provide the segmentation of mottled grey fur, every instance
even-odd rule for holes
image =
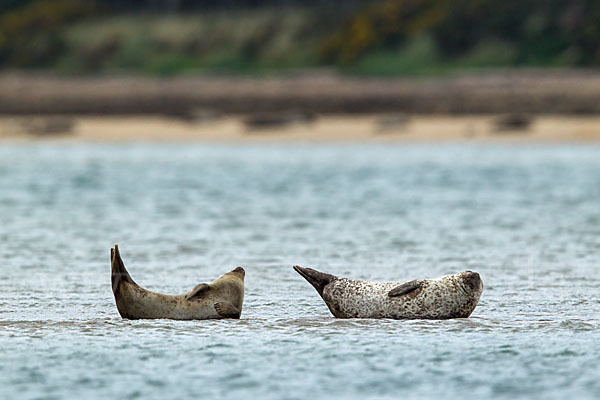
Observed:
[[[405,282],[372,282],[347,279],[296,266],[293,268],[315,287],[327,305],[333,315],[338,318],[383,318],[406,319],[435,319],[466,318],[472,313],[478,303],[483,287],[480,276],[475,272],[467,271],[434,279],[428,279]]]

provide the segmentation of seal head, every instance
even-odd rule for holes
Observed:
[[[465,292],[465,293],[470,294],[481,293],[483,289],[483,284],[482,280],[480,276],[477,272],[469,271],[465,271],[458,274],[457,279]]]

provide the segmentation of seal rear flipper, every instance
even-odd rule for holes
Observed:
[[[185,296],[186,301],[187,300],[192,300],[200,298],[203,294],[207,293],[210,288],[209,284],[203,283],[202,283],[197,285]]]
[[[138,286],[133,280],[126,269],[120,255],[119,249],[117,244],[115,244],[115,248],[111,248],[111,277],[112,289],[115,296],[117,297],[121,281],[124,281],[136,286]]]
[[[422,287],[422,281],[417,280],[413,280],[402,284],[396,287],[389,292],[388,291],[388,296],[391,297],[396,297],[404,295],[410,293],[419,288]]]
[[[219,315],[225,318],[230,318],[239,319],[241,315],[241,310],[238,310],[232,303],[228,302],[219,302],[214,305],[215,309]]]
[[[309,282],[318,292],[322,297],[325,286],[337,279],[339,279],[335,276],[330,274],[320,272],[310,268],[306,268],[298,266],[293,266],[293,269],[297,272]]]

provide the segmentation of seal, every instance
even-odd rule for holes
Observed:
[[[125,267],[120,255],[119,248],[117,244],[111,250],[111,277],[112,289],[120,316],[126,319],[173,319],[177,320],[239,318],[241,316],[244,294],[244,282],[245,272],[243,268],[239,267],[221,276],[210,284],[204,283],[198,284],[191,291],[178,295],[167,295],[146,290],[134,282]]]
[[[482,280],[477,272],[467,271],[434,279],[413,280],[406,282],[371,282],[339,278],[333,275],[320,272],[313,269],[294,266],[293,268],[313,286],[325,302],[332,314],[338,318],[381,318],[404,319],[444,319],[469,317],[477,305],[483,289]]]

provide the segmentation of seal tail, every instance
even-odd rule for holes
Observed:
[[[133,280],[126,269],[120,255],[118,244],[115,244],[114,248],[111,248],[111,281],[113,294],[117,296],[121,282],[124,281],[136,286],[138,286]]]
[[[297,272],[303,277],[317,290],[321,296],[326,285],[339,278],[335,276],[330,274],[320,272],[310,268],[306,268],[298,266],[293,266],[293,269]]]

